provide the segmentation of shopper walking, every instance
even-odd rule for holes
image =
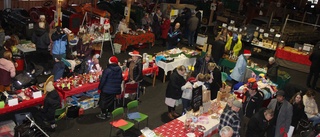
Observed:
[[[65,34],[61,27],[56,27],[56,31],[51,35],[51,40],[53,41],[52,50],[52,54],[53,58],[57,58],[59,56],[62,58],[66,58],[66,55],[67,43],[68,45],[67,40],[67,34]]]
[[[218,129],[220,130],[224,127],[226,126],[230,126],[233,130],[233,137],[240,137],[240,121],[239,112],[242,106],[242,103],[240,101],[236,100],[232,102],[234,103],[233,104],[230,110],[228,110],[222,113],[220,117],[220,121]]]
[[[270,62],[267,64],[267,70],[266,77],[270,79],[271,81],[275,83],[277,82],[278,72],[279,65],[275,62],[275,58],[274,57],[270,57],[268,61]]]
[[[247,65],[247,61],[251,55],[251,52],[248,50],[244,50],[244,53],[239,56],[235,66],[233,69],[232,74],[231,72],[230,76],[232,79],[232,87],[231,87],[233,90],[233,86],[237,83],[240,82],[244,82],[246,73]]]
[[[111,113],[114,109],[114,100],[116,96],[116,95],[121,93],[121,84],[123,79],[122,75],[122,71],[119,65],[118,66],[118,61],[117,57],[113,56],[112,55],[109,59],[109,63],[106,68],[103,72],[102,75],[98,88],[101,91],[99,101],[98,103],[101,110],[101,113],[97,115],[98,118],[103,119],[109,118]]]
[[[168,83],[166,91],[166,95],[165,102],[168,107],[168,116],[170,119],[174,119],[174,118],[179,116],[180,115],[175,112],[175,106],[179,105],[180,103],[179,99],[180,100],[182,96],[182,92],[181,88],[184,84],[185,86],[186,81],[184,77],[184,75],[186,72],[186,67],[182,65],[174,69],[172,74],[171,74],[169,83]]]
[[[280,90],[276,92],[276,98],[274,99],[272,99],[267,108],[269,108],[273,110],[274,112],[274,117],[271,121],[269,130],[267,132],[267,136],[270,137],[283,137],[284,135],[284,134],[288,133],[290,125],[291,125],[292,115],[293,115],[292,106],[286,99],[285,101],[285,92],[282,90]]]
[[[127,68],[129,68],[128,82],[131,83],[137,83],[139,88],[140,86],[140,85],[143,80],[143,76],[142,69],[143,69],[141,57],[142,57],[138,51],[134,50],[135,51],[129,52],[129,54],[131,57],[130,59],[129,57],[127,64],[126,63]],[[138,101],[140,96],[140,92],[138,89],[137,91],[137,99]]]
[[[175,28],[170,28],[169,32],[168,33],[168,39],[167,37],[168,44],[168,48],[167,48],[168,50],[171,49],[175,48],[181,40],[182,38],[182,34],[180,28],[180,23],[176,23],[174,27]]]
[[[246,128],[247,128],[246,132],[246,136],[242,136],[245,137],[265,137],[265,134],[270,125],[269,122],[273,117],[274,113],[272,109],[268,109],[264,108],[262,109],[253,115],[251,119],[250,119]]]
[[[320,66],[320,42],[318,42],[315,47],[313,52],[309,57],[309,59],[311,62],[310,70],[307,78],[307,87],[315,89],[316,87],[317,82],[319,77],[320,69],[319,70]],[[313,79],[312,84],[311,81],[312,77]]]
[[[170,28],[170,24],[171,24],[169,17],[165,16],[167,17],[163,17],[163,20],[161,26],[161,33],[162,31],[161,36],[162,40],[163,44],[162,42],[163,47],[166,47],[167,43],[166,45],[167,41],[168,33]]]
[[[190,18],[187,22],[188,34],[188,46],[192,46],[191,47],[195,45],[195,40],[194,42],[195,38],[194,40],[196,30],[198,26],[199,20],[195,15],[195,13],[193,13]]]
[[[198,33],[200,29],[202,17],[202,13],[200,11],[198,7],[195,9],[195,15],[198,19],[197,29],[196,29],[194,37],[194,41],[197,42],[197,39]]]

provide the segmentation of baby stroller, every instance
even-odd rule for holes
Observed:
[[[300,136],[305,137],[316,137],[320,132],[320,124],[316,124],[318,125],[313,126],[312,122],[304,119],[303,119],[299,121],[297,128],[297,132],[300,132]]]

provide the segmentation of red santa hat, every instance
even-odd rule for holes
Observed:
[[[251,51],[249,50],[244,50],[244,51],[243,55],[246,56],[251,56]]]
[[[109,64],[118,64],[118,60],[117,57],[113,56],[112,55],[109,59]]]

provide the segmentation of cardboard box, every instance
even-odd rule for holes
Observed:
[[[93,98],[89,98],[84,100],[79,102],[80,103],[80,107],[84,109],[85,110],[89,109],[90,108],[94,107],[94,99]]]

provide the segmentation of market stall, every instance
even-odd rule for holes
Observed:
[[[278,76],[277,81],[276,83],[278,88],[281,89],[289,82],[291,77],[287,72],[280,70],[278,70]],[[226,58],[222,58],[219,64],[222,67],[223,71],[229,72],[226,70],[230,70],[234,68],[236,64],[236,61],[231,59]],[[258,76],[260,74],[266,74],[266,69],[261,67],[260,68],[258,64],[252,63],[255,65],[249,66],[246,67],[251,70]]]
[[[120,33],[116,34],[114,41],[114,43],[117,43],[121,45],[121,51],[125,51],[126,50],[128,46],[132,45],[136,45],[142,43],[149,43],[149,47],[153,46],[155,41],[155,35],[153,33],[149,32],[144,33],[142,32],[137,32],[134,34],[122,34]]]
[[[289,47],[286,47],[282,48],[277,48],[276,55],[275,53],[276,59],[276,61],[279,65],[292,69],[308,73],[310,68],[311,63],[309,59],[309,55],[307,52],[303,52],[300,50],[295,48]]]
[[[177,67],[181,65],[188,66],[193,66],[196,62],[196,58],[201,56],[203,53],[197,52],[197,51],[184,48],[181,49],[177,48],[176,49],[172,49],[167,51],[162,51],[164,52],[157,53],[156,62],[157,66],[163,69],[164,71],[163,83],[164,81],[165,83],[165,78],[169,71],[172,71]]]
[[[14,92],[18,94],[8,95],[8,102],[6,102],[0,101],[0,115],[3,114],[15,111],[26,108],[38,105],[43,104],[43,103],[45,96],[42,95],[42,91],[38,90],[35,86],[32,86],[33,90],[30,89],[32,88],[26,88],[22,90],[16,90],[18,91]],[[36,89],[36,91],[32,91],[35,89]]]

